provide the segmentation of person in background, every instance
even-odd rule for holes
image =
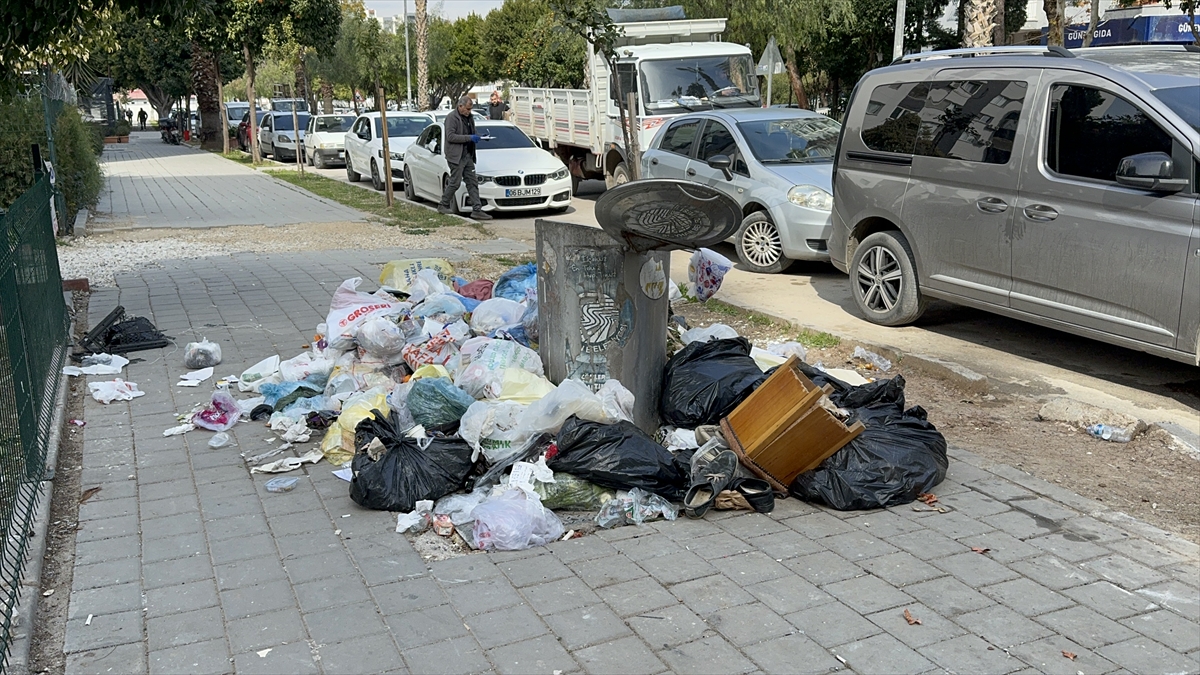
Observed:
[[[146,131],[146,124],[148,116],[144,109],[140,109],[137,116],[139,121],[141,131]]]
[[[127,108],[125,111],[125,115],[128,123],[132,126],[133,113],[131,109]]]
[[[444,122],[445,132],[445,157],[451,171],[450,176],[438,206],[438,211],[444,214],[455,213],[454,205],[455,195],[461,183],[465,181],[472,209],[470,217],[475,220],[490,220],[491,216],[482,210],[482,205],[478,191],[478,179],[475,171],[476,155],[476,144],[482,139],[476,132],[472,111],[472,99],[466,95],[458,99],[456,112],[448,114]]]
[[[498,90],[494,90],[490,97],[488,109],[488,118],[492,120],[503,120],[505,112],[509,110],[509,105],[503,101],[501,94]]]

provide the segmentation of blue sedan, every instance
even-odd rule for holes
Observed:
[[[642,156],[642,176],[649,178],[671,178],[701,182],[724,192],[741,204],[745,217],[733,241],[743,265],[760,273],[779,273],[796,260],[829,261],[827,242],[830,234],[832,164],[840,131],[839,123],[823,115],[801,109],[755,108],[696,112],[669,119]]]

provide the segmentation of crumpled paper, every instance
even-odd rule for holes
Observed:
[[[305,463],[315,463],[321,460],[324,456],[319,448],[310,451],[299,457],[286,457],[264,465],[250,468],[251,473],[282,473],[291,471],[301,467]]]

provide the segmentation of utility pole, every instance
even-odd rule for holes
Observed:
[[[405,59],[406,61],[406,101],[411,111],[413,105],[411,82],[411,65],[409,45],[409,17],[407,9],[408,5],[408,0],[404,0],[403,8],[404,14]]]
[[[905,0],[897,0],[893,49],[893,60],[900,58],[904,53],[904,35],[906,4]]]

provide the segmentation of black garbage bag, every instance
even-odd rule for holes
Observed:
[[[563,425],[557,437],[557,454],[548,458],[547,464],[553,471],[569,473],[579,478],[605,487],[628,490],[637,487],[672,500],[681,500],[688,482],[689,468],[680,464],[670,452],[630,422],[624,421],[608,425],[580,419],[573,415]]]
[[[385,418],[379,411],[373,411],[376,419],[366,418],[357,426],[355,440],[356,453],[352,461],[351,498],[359,505],[370,509],[403,512],[411,512],[419,500],[435,500],[461,488],[472,467],[472,448],[466,441],[456,438],[413,439],[404,436],[400,420],[395,411]],[[384,454],[373,461],[365,449],[376,437],[384,444]]]
[[[692,342],[674,354],[664,368],[660,410],[665,423],[688,429],[701,425],[716,424],[726,416],[767,378],[750,355],[751,345],[744,337]]]
[[[926,410],[918,406],[904,411],[903,377],[898,377],[856,387],[840,383],[844,389],[839,389],[835,381],[821,381],[836,387],[830,399],[840,407],[849,407],[844,402],[851,401],[861,405],[852,409],[851,420],[860,419],[866,427],[862,433],[816,468],[797,477],[790,487],[790,493],[797,498],[827,505],[838,510],[855,510],[880,508],[913,502],[920,493],[929,491],[944,479],[948,466],[946,439],[927,418]]]

